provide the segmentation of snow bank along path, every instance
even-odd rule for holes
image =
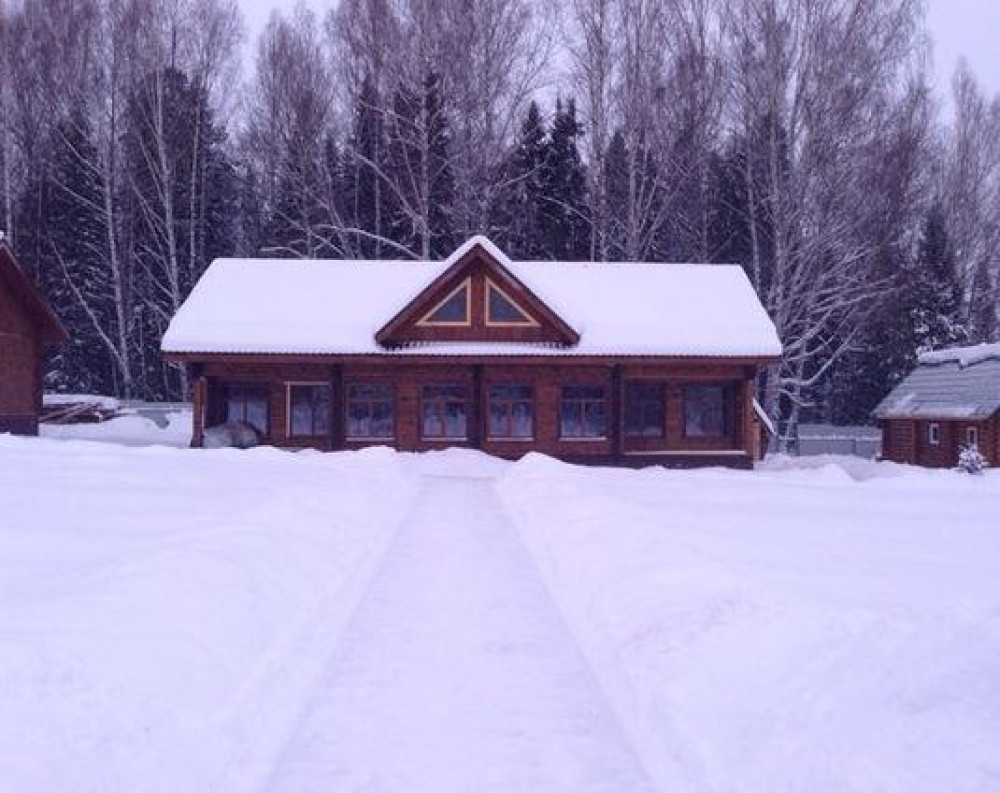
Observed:
[[[425,476],[416,505],[384,557],[297,731],[293,735],[265,789],[271,791],[382,791],[445,793],[535,791],[567,793],[652,791],[644,772],[548,594],[538,572],[510,525],[489,479]]]

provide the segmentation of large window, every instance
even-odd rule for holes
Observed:
[[[469,397],[468,388],[463,386],[425,386],[422,390],[422,438],[434,440],[466,440],[468,432],[468,407]]]
[[[245,423],[253,427],[263,435],[268,435],[268,412],[269,392],[267,385],[230,383],[223,386],[227,423]]]
[[[636,438],[663,438],[665,433],[665,391],[663,383],[627,382],[625,388],[625,397],[624,424],[626,436]]]
[[[524,385],[495,385],[489,389],[489,437],[493,439],[532,439],[533,432],[532,387]]]
[[[289,421],[289,436],[294,437],[322,437],[330,435],[330,412],[331,390],[329,384],[289,384],[288,389]]]
[[[560,437],[566,439],[584,439],[605,438],[607,429],[606,395],[604,388],[599,386],[574,386],[563,388],[560,410]]]
[[[692,385],[685,388],[685,436],[692,437],[719,438],[731,434],[732,426],[732,388],[721,385]]]
[[[349,440],[391,440],[395,435],[395,398],[393,386],[386,384],[348,384],[346,391],[346,435]]]

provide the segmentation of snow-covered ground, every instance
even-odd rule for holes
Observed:
[[[407,456],[382,449],[338,454],[168,449],[181,432],[130,423],[113,432],[80,426],[45,439],[0,439],[0,791],[208,791],[322,790],[414,793],[460,791],[996,791],[1000,785],[1000,474],[977,477],[840,458],[771,461],[758,472],[580,469],[534,455],[512,465],[466,451]]]

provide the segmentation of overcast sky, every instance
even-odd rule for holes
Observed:
[[[984,86],[992,93],[1000,93],[1000,0],[925,0],[928,5],[928,21],[934,44],[934,56],[938,87],[943,93],[948,90],[951,76],[961,56],[966,58]],[[292,3],[273,0],[240,0],[247,22],[248,62],[252,61],[253,42],[266,21],[273,7],[289,8]],[[309,0],[308,5],[319,10],[329,7],[329,0]]]

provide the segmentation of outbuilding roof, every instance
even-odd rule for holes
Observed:
[[[924,354],[919,357],[917,368],[898,385],[876,408],[875,417],[883,419],[954,419],[985,420],[1000,411],[1000,344],[984,344],[968,347],[958,347]]]
[[[2,233],[0,233],[0,285],[6,284],[11,291],[25,308],[36,327],[44,344],[54,346],[65,343],[68,339],[67,333],[45,299],[29,277],[20,267]]]
[[[179,355],[224,353],[366,355],[479,355],[710,356],[771,358],[782,354],[776,330],[741,267],[728,265],[620,263],[512,262],[485,237],[473,237],[445,261],[219,259],[212,263],[172,321],[161,343],[165,353]],[[376,341],[376,335],[424,290],[477,246],[522,283],[579,336],[577,344],[565,345],[503,341],[422,342],[389,348]]]

